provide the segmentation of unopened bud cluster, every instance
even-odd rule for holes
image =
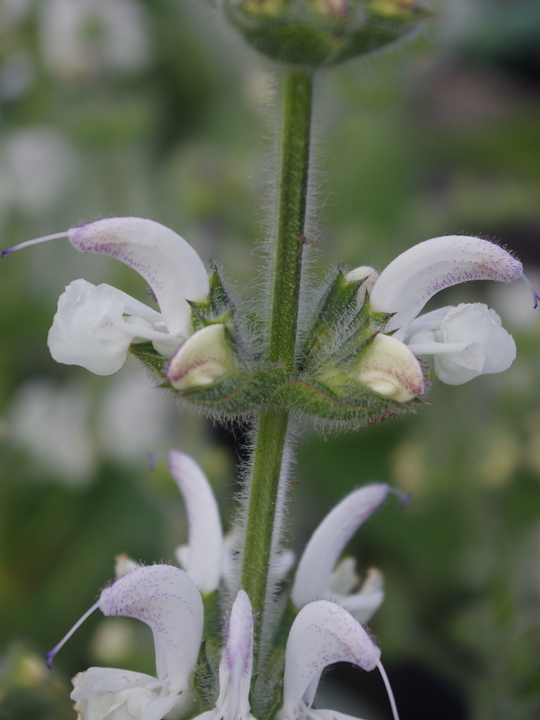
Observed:
[[[227,19],[250,45],[263,54],[284,63],[314,67],[329,66],[357,56],[361,56],[387,46],[408,35],[428,13],[414,4],[413,0],[222,0],[222,9]]]

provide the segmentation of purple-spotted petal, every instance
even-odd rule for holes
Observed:
[[[229,618],[226,644],[223,653],[219,671],[220,685],[220,694],[216,703],[217,716],[237,720],[246,720],[251,717],[249,699],[253,660],[253,617],[251,604],[246,591],[240,590],[233,604]]]
[[[169,456],[169,466],[171,474],[182,494],[185,503],[189,529],[189,543],[186,554],[184,547],[177,555],[179,561],[202,593],[206,594],[215,591],[220,583],[223,551],[223,536],[218,507],[209,482],[197,463],[188,456],[178,451],[172,451]]]
[[[512,282],[522,275],[522,265],[517,259],[498,245],[479,238],[467,236],[446,236],[425,241],[414,246],[400,255],[385,268],[376,282],[371,293],[371,303],[374,310],[395,314],[389,321],[388,330],[398,330],[394,336],[402,340],[408,325],[417,315],[431,297],[444,288],[470,280],[492,280],[506,282]]]
[[[343,608],[332,602],[321,600],[307,605],[300,611],[292,625],[287,642],[285,660],[283,715],[287,718],[294,718],[299,704],[305,703],[311,706],[322,671],[329,665],[339,662],[350,662],[367,671],[374,670],[380,658],[380,651],[363,627]]]
[[[387,485],[380,483],[375,483],[363,487],[349,494],[327,515],[314,532],[299,562],[291,595],[292,603],[299,608],[316,599],[327,597],[330,579],[338,559],[349,540],[361,525],[386,499],[389,489]]]
[[[81,252],[103,254],[117,259],[133,268],[147,281],[156,297],[169,332],[186,338],[190,325],[190,308],[187,301],[203,301],[209,292],[208,277],[203,263],[197,253],[185,240],[172,230],[152,220],[132,217],[118,217],[98,221],[70,229],[67,234],[71,244]]]
[[[136,618],[150,626],[152,630],[155,644],[157,677],[161,680],[168,678],[171,694],[186,690],[197,659],[203,628],[203,607],[200,594],[190,577],[183,571],[168,565],[156,565],[137,569],[118,580],[102,592],[98,606],[105,616],[124,616]]]

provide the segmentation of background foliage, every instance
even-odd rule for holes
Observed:
[[[390,670],[402,718],[505,719],[540,718],[540,324],[525,286],[495,287],[486,283],[449,290],[443,302],[486,301],[499,312],[518,343],[518,358],[510,371],[456,388],[434,384],[426,406],[415,416],[352,434],[320,436],[300,425],[297,462],[291,483],[290,542],[298,551],[317,522],[347,491],[369,480],[388,481],[414,496],[406,510],[392,501],[360,530],[352,548],[361,569],[375,564],[386,573],[387,599],[371,624]],[[173,0],[0,0],[0,235],[2,248],[97,217],[126,214],[150,217],[176,229],[205,257],[217,259],[247,295],[253,290],[258,255],[253,244],[264,239],[273,116],[272,76],[267,67],[216,25],[203,7]],[[61,240],[9,257],[0,265],[0,539],[0,719],[72,719],[68,677],[94,663],[152,670],[151,638],[135,623],[91,618],[61,653],[49,674],[40,658],[91,603],[112,574],[113,555],[124,552],[147,563],[173,560],[173,549],[185,536],[184,509],[162,462],[151,469],[147,456],[177,447],[192,454],[210,475],[226,517],[230,519],[243,433],[180,415],[132,364],[110,378],[96,378],[80,368],[55,365],[47,353],[46,336],[60,291],[75,277],[111,283],[144,299],[145,287],[129,269],[100,257],[82,257]],[[318,187],[320,218],[314,272],[322,275],[331,262],[382,267],[397,254],[420,240],[451,233],[477,234],[503,242],[522,259],[532,280],[540,287],[540,8],[535,1],[443,0],[431,4],[437,14],[419,37],[397,53],[346,64],[320,79]],[[342,668],[330,675],[325,692],[338,693],[343,711],[384,720],[387,710],[377,679]]]

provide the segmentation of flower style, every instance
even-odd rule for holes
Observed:
[[[160,307],[158,312],[119,290],[106,284],[95,286],[82,279],[73,281],[59,298],[58,309],[49,333],[48,344],[52,357],[59,363],[80,365],[99,375],[112,374],[121,368],[125,361],[130,343],[137,337],[152,341],[156,350],[166,357],[171,357],[184,340],[193,333],[189,301],[203,301],[209,293],[209,281],[203,262],[195,251],[184,239],[168,228],[152,220],[130,217],[120,217],[100,220],[53,235],[25,242],[3,252],[2,256],[27,246],[53,239],[67,236],[74,248],[85,253],[97,253],[113,257],[135,269],[148,283]]]
[[[417,244],[400,255],[386,267],[379,276],[370,268],[358,268],[346,277],[350,281],[366,278],[372,310],[392,314],[385,328],[394,338],[405,342],[416,355],[433,355],[435,368],[444,383],[461,384],[480,374],[498,372],[507,369],[515,357],[515,345],[511,336],[501,327],[499,317],[482,304],[461,305],[457,308],[447,307],[416,318],[428,300],[440,290],[466,281],[484,279],[509,283],[524,277],[522,263],[498,245],[479,238],[467,236],[447,236],[433,239]],[[533,291],[536,306],[538,302],[538,295]]]
[[[312,535],[299,562],[291,594],[292,603],[298,609],[315,600],[325,599],[337,602],[354,616],[358,622],[366,623],[384,600],[383,579],[379,571],[374,569],[368,571],[367,578],[357,592],[351,592],[361,584],[355,570],[355,561],[351,558],[346,558],[336,566],[337,561],[344,548],[358,528],[385,500],[391,488],[381,483],[373,483],[357,489],[344,498],[323,520]]]

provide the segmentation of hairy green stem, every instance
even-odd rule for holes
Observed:
[[[272,292],[270,302],[270,320],[268,354],[271,362],[282,364],[290,374],[294,373],[299,300],[308,188],[312,105],[312,75],[309,71],[286,69],[282,79],[281,116],[275,238],[272,273]],[[266,409],[262,412],[257,423],[255,444],[253,454],[242,568],[242,586],[249,594],[256,620],[256,644],[260,638],[268,581],[280,478],[286,441],[289,413],[283,410]]]

